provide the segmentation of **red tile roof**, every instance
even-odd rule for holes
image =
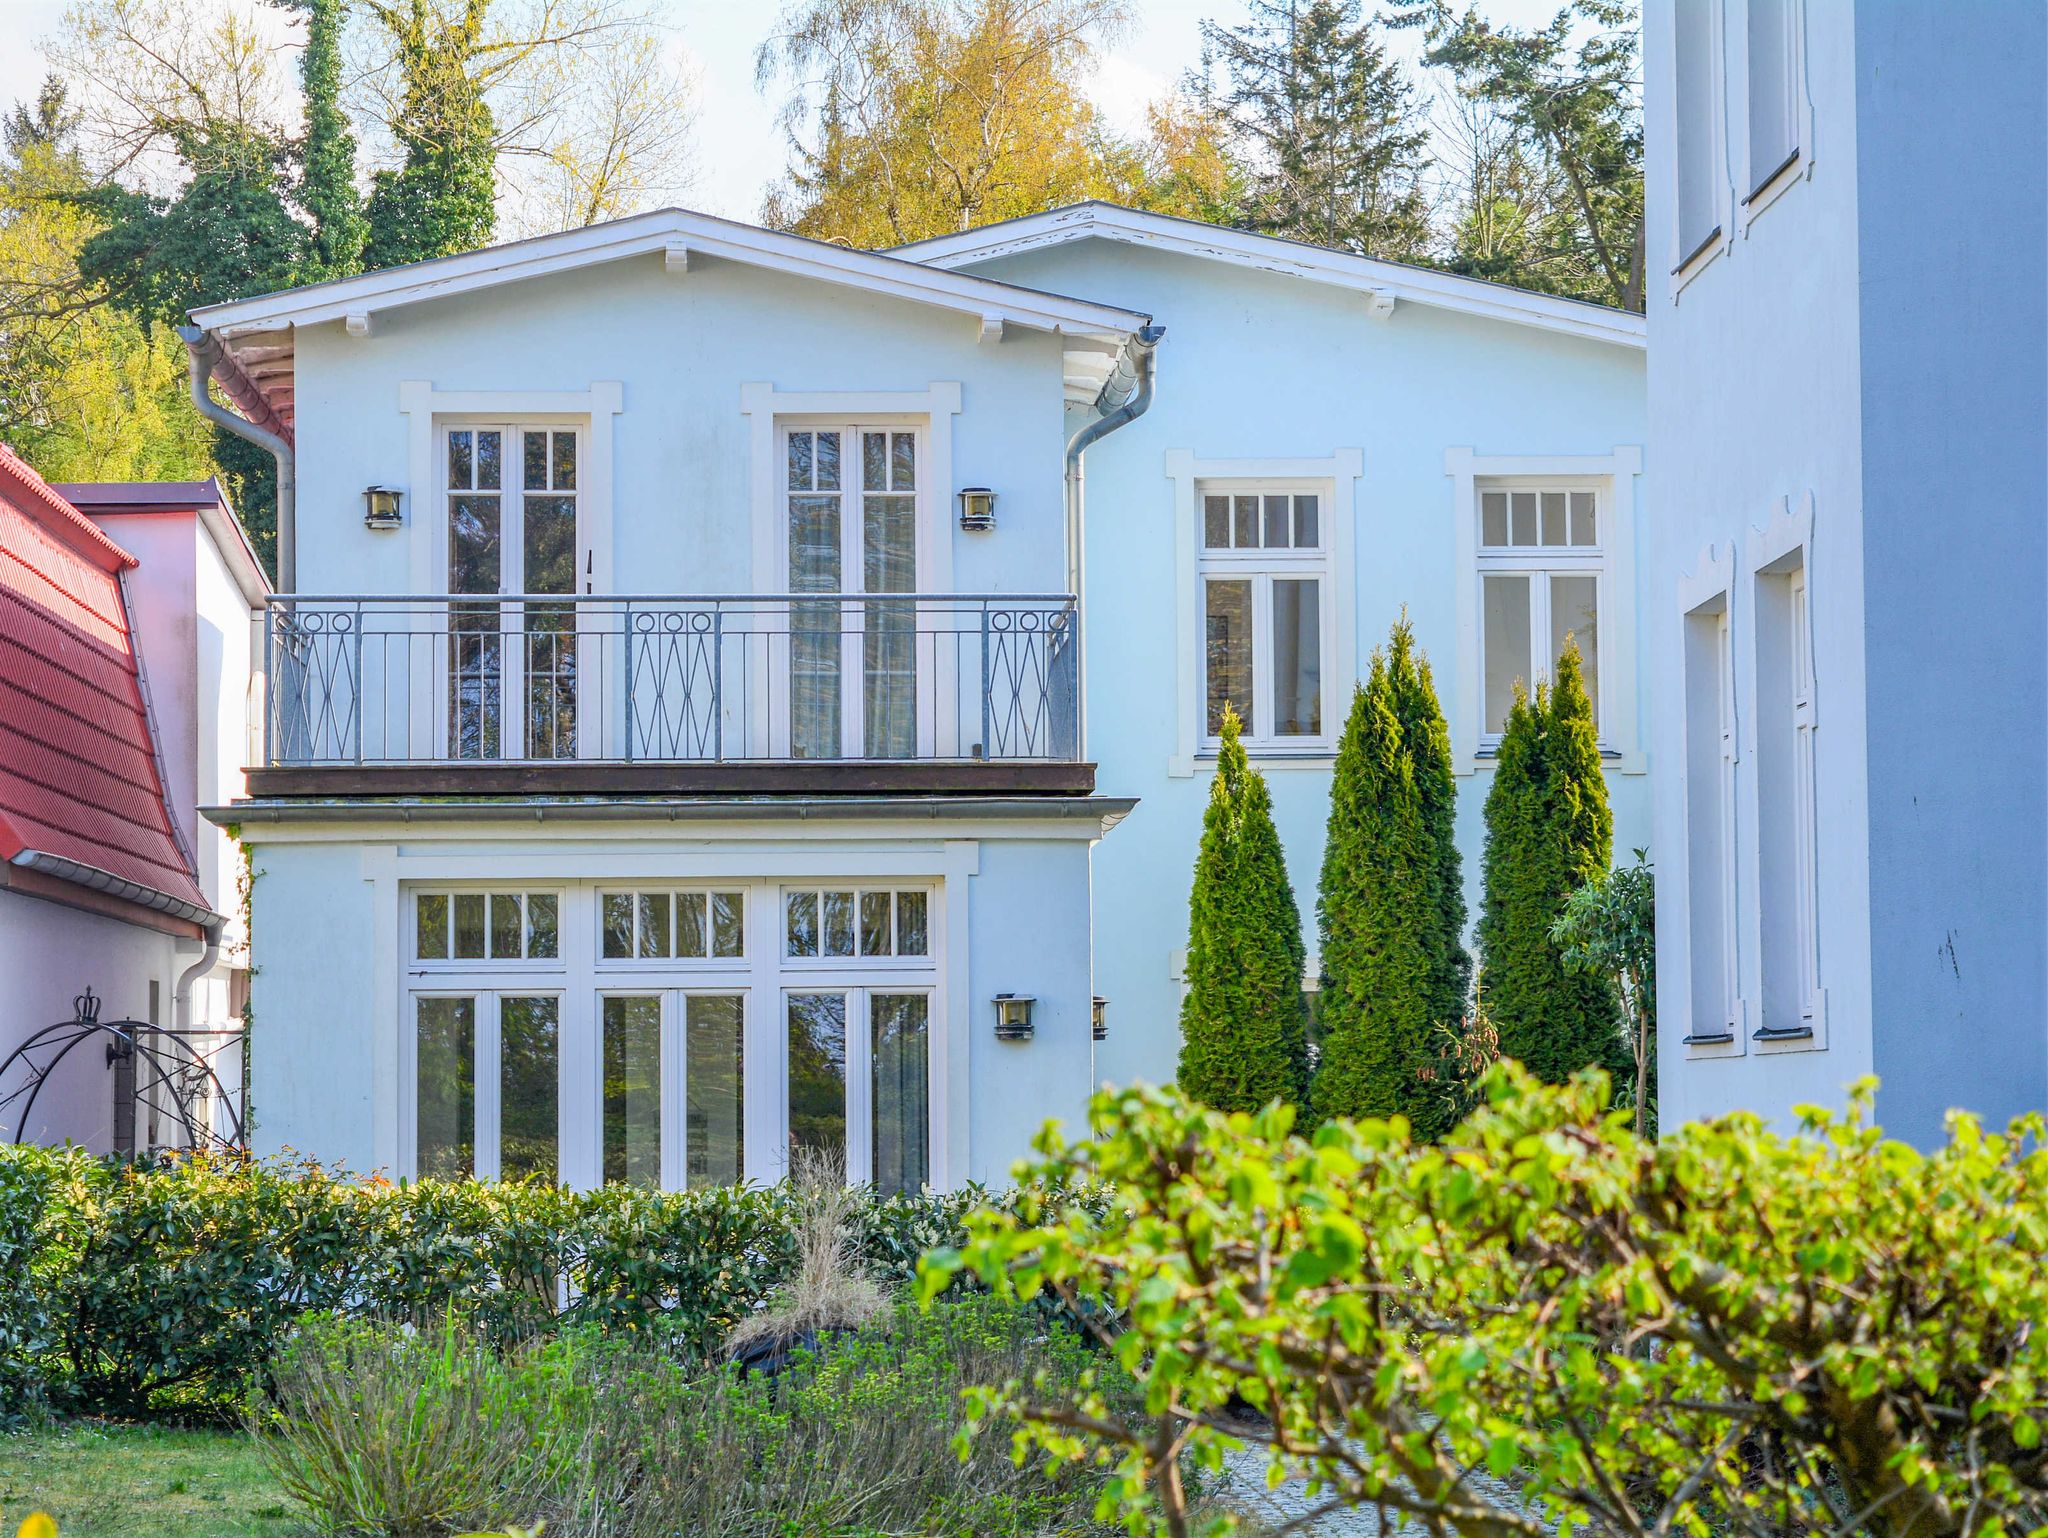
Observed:
[[[0,860],[14,862],[28,850],[81,866],[203,910],[208,905],[167,809],[149,717],[145,706],[120,573],[138,563],[8,449],[0,445]]]

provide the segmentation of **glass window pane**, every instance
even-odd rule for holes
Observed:
[[[691,996],[686,1001],[686,1184],[691,1187],[738,1183],[743,1177],[743,1114],[742,1110],[744,999],[741,995]]]
[[[712,954],[719,958],[744,956],[744,893],[733,892],[711,894]]]
[[[1557,574],[1551,577],[1551,647],[1553,655],[1561,654],[1568,635],[1577,642],[1587,691],[1593,705],[1595,722],[1599,718],[1597,614],[1597,577],[1591,573]]]
[[[897,955],[922,957],[928,954],[928,894],[922,891],[904,891],[896,894],[897,943]]]
[[[634,896],[629,893],[605,893],[602,900],[602,956],[607,959],[631,958],[634,952]]]
[[[643,893],[638,895],[638,955],[643,958],[665,958],[672,955],[671,900],[667,893]]]
[[[1538,543],[1537,500],[1535,492],[1515,492],[1510,495],[1511,513],[1511,544],[1518,546],[1533,546]]]
[[[917,1193],[929,1179],[928,998],[924,995],[874,995],[871,999],[872,1038],[871,1043],[872,1114],[871,1169],[873,1184],[883,1193]]]
[[[1294,544],[1296,549],[1311,549],[1320,547],[1319,512],[1319,498],[1313,494],[1295,495],[1293,500],[1294,516]]]
[[[554,893],[537,894],[527,894],[527,954],[530,958],[555,959],[558,955],[558,899]]]
[[[602,1002],[603,1099],[602,1114],[602,1177],[605,1182],[657,1187],[661,1178],[661,1010],[658,996],[606,997]]]
[[[489,953],[493,959],[517,959],[523,955],[523,919],[520,899],[517,894],[494,893],[489,896],[490,914]]]
[[[523,449],[522,458],[523,488],[529,490],[545,490],[549,486],[547,459],[549,434],[544,431],[528,430],[521,434]]]
[[[675,896],[676,956],[680,958],[702,958],[708,955],[707,894],[699,892],[681,892]]]
[[[1209,495],[1204,497],[1204,545],[1209,548],[1228,548],[1230,544],[1230,498],[1223,495]]]
[[[899,432],[892,435],[892,461],[891,490],[908,492],[916,490],[915,461],[915,434],[910,432]]]
[[[1257,548],[1259,541],[1259,527],[1260,499],[1254,495],[1240,495],[1235,498],[1235,545],[1239,548]]]
[[[819,952],[818,911],[818,895],[814,892],[794,892],[787,895],[787,935],[786,954],[793,957],[814,956]]]
[[[553,996],[501,997],[499,1014],[501,1039],[500,1178],[510,1180],[532,1177],[554,1184],[558,1174],[559,999]]]
[[[812,488],[814,469],[813,434],[801,431],[791,431],[788,436],[786,446],[787,488],[793,490],[807,490]]]
[[[576,505],[574,497],[548,495],[525,497],[524,538],[524,589],[530,593],[573,594],[576,590]]]
[[[827,956],[851,956],[855,954],[854,933],[854,894],[849,891],[828,891],[823,894],[823,954]]]
[[[1593,492],[1572,492],[1570,496],[1571,544],[1575,546],[1593,546],[1597,544],[1596,499]]]
[[[560,490],[574,490],[576,485],[576,434],[572,431],[558,431],[553,434],[554,465],[553,470],[553,488]]]
[[[859,905],[860,926],[859,943],[861,956],[885,956],[892,953],[891,919],[891,893],[884,891],[867,891],[860,894]]]
[[[1316,580],[1275,580],[1273,584],[1274,735],[1320,735],[1322,728],[1320,709],[1320,584]]]
[[[1263,544],[1266,549],[1287,549],[1291,543],[1289,523],[1289,497],[1282,493],[1264,496],[1264,525]]]
[[[500,499],[494,495],[460,495],[450,498],[450,585],[454,593],[496,593],[501,591],[502,557],[500,538]]]
[[[863,491],[878,492],[887,490],[887,456],[888,434],[884,432],[870,431],[861,434],[862,446],[862,487]]]
[[[421,894],[416,901],[416,955],[422,959],[443,959],[449,955],[449,898],[444,894]]]
[[[816,472],[815,485],[820,491],[836,491],[841,489],[841,434],[836,430],[815,433]]]
[[[474,1085],[475,999],[465,998],[422,998],[416,1001],[416,1170],[421,1178],[448,1179],[466,1178],[474,1174],[475,1104]]]
[[[485,896],[480,893],[459,893],[452,898],[454,917],[453,956],[457,959],[482,959],[485,955]]]
[[[1489,546],[1505,546],[1508,542],[1508,495],[1504,492],[1487,492],[1482,494],[1482,544]]]
[[[459,430],[448,433],[448,485],[450,489],[462,490],[471,489],[473,469],[473,435],[468,431]]]
[[[788,1051],[787,1117],[791,1155],[801,1150],[813,1150],[844,1168],[846,1124],[846,996],[842,994],[791,994],[787,1000]]]
[[[1213,581],[1206,584],[1206,730],[1209,735],[1220,735],[1226,706],[1233,706],[1246,731],[1253,731],[1252,638],[1252,585],[1249,580]]]
[[[1541,508],[1542,542],[1545,546],[1562,546],[1567,542],[1566,521],[1566,493],[1547,491],[1540,494]]]
[[[496,430],[479,430],[476,434],[476,486],[480,489],[496,491],[502,488],[501,458],[503,433]]]
[[[1503,731],[1518,682],[1526,687],[1530,679],[1530,606],[1529,579],[1523,575],[1487,575],[1483,580],[1483,624],[1485,731]]]

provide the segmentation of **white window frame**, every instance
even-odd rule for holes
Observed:
[[[1488,577],[1524,579],[1527,583],[1530,633],[1527,639],[1531,676],[1522,680],[1532,693],[1539,684],[1549,685],[1555,659],[1550,652],[1553,625],[1551,579],[1557,576],[1592,576],[1595,583],[1595,632],[1590,648],[1580,639],[1582,656],[1589,648],[1596,685],[1596,728],[1604,733],[1605,677],[1603,669],[1607,647],[1601,633],[1609,602],[1605,555],[1599,540],[1609,523],[1606,494],[1592,482],[1526,478],[1490,478],[1476,483],[1475,490],[1482,503],[1488,494],[1589,494],[1595,497],[1595,543],[1591,546],[1478,546],[1475,561],[1481,585],[1479,649],[1482,699],[1482,751],[1496,750],[1502,734],[1484,720],[1484,682],[1489,641],[1485,620],[1484,586]]]
[[[1320,498],[1321,550],[1299,565],[1300,575],[1320,575],[1321,667],[1323,733],[1313,738],[1258,736],[1248,731],[1244,740],[1248,752],[1267,762],[1326,766],[1331,762],[1357,674],[1355,610],[1355,487],[1363,472],[1363,451],[1349,447],[1322,458],[1198,458],[1191,449],[1171,449],[1165,454],[1165,471],[1174,488],[1174,542],[1176,579],[1177,735],[1167,774],[1178,779],[1194,776],[1198,761],[1213,756],[1217,740],[1206,731],[1205,575],[1242,561],[1247,574],[1294,574],[1294,552],[1206,552],[1204,547],[1202,494],[1281,490],[1315,492]],[[1255,647],[1255,697],[1270,702],[1271,675],[1257,683],[1260,648]],[[1270,628],[1269,613],[1255,596],[1255,626]]]
[[[1805,0],[1785,0],[1788,32],[1786,64],[1792,103],[1796,144],[1792,154],[1760,183],[1755,180],[1755,168],[1750,166],[1749,108],[1747,93],[1750,40],[1748,0],[1739,0],[1743,7],[1741,78],[1745,81],[1742,159],[1747,187],[1735,204],[1739,231],[1746,240],[1755,220],[1791,187],[1812,177],[1814,168],[1813,138],[1814,116],[1807,80],[1807,35]]]
[[[872,1180],[873,1096],[872,996],[918,995],[927,998],[927,1033],[928,1105],[933,1094],[929,1072],[932,1038],[937,1034],[938,995],[933,974],[928,970],[875,970],[852,980],[821,971],[815,978],[788,977],[774,998],[781,1055],[778,1081],[783,1089],[778,1103],[780,1134],[776,1142],[777,1156],[786,1160],[789,1143],[788,1112],[788,1001],[792,996],[843,995],[846,1000],[846,1043],[845,1166],[848,1183],[861,1184]],[[929,1163],[935,1165],[938,1157],[928,1126]]]
[[[1199,480],[1196,490],[1198,513],[1206,521],[1207,496],[1313,495],[1317,498],[1318,543],[1313,547],[1212,548],[1207,544],[1205,527],[1199,558],[1203,620],[1206,627],[1209,585],[1215,581],[1247,581],[1252,585],[1252,719],[1243,723],[1242,742],[1248,752],[1263,755],[1327,755],[1333,753],[1342,724],[1334,719],[1341,702],[1330,699],[1327,679],[1319,676],[1321,731],[1313,734],[1280,734],[1272,730],[1275,714],[1273,591],[1275,581],[1311,581],[1317,584],[1319,675],[1336,648],[1327,512],[1331,494],[1330,481],[1305,479]],[[1199,647],[1202,711],[1201,752],[1217,752],[1221,738],[1207,728],[1208,646]]]
[[[1671,928],[1685,948],[1682,974],[1688,978],[1685,1014],[1676,1023],[1687,1059],[1744,1056],[1749,1042],[1749,1010],[1743,991],[1743,966],[1748,953],[1740,920],[1741,842],[1745,824],[1740,811],[1740,775],[1746,771],[1741,745],[1741,721],[1747,698],[1738,694],[1734,569],[1731,549],[1726,543],[1702,551],[1691,573],[1679,580],[1677,601],[1685,690],[1680,711],[1684,837],[1660,861],[1686,905],[1686,921]],[[1711,722],[1695,714],[1693,667],[1710,648],[1717,682]],[[1713,930],[1703,929],[1696,907],[1711,903]],[[1704,839],[1694,825],[1695,815],[1712,816],[1714,824]],[[1706,953],[1700,941],[1708,934],[1718,941],[1718,953]],[[1710,1016],[1699,1001],[1709,994],[1718,1002]],[[1711,846],[1713,867],[1702,868],[1701,856]]]
[[[1669,185],[1675,190],[1670,202],[1669,225],[1673,266],[1665,279],[1672,302],[1677,303],[1684,288],[1720,256],[1732,250],[1735,210],[1729,160],[1727,118],[1727,88],[1728,72],[1725,0],[1700,0],[1709,7],[1709,78],[1707,90],[1709,120],[1707,124],[1709,188],[1718,210],[1715,231],[1694,249],[1686,249],[1678,197],[1681,126],[1678,120],[1677,39],[1674,17],[1670,39],[1671,89],[1662,94],[1667,104],[1667,152],[1672,158]]]
[[[502,1001],[508,998],[554,998],[557,1002],[557,1180],[566,1175],[571,1121],[567,1048],[569,1001],[560,975],[540,978],[528,985],[495,971],[466,982],[449,975],[435,976],[432,985],[410,989],[403,1019],[407,1044],[404,1124],[407,1129],[402,1173],[417,1176],[418,1004],[425,999],[469,999],[474,1001],[473,1062],[473,1178],[481,1182],[500,1179],[502,1147]]]
[[[780,966],[791,975],[852,969],[864,977],[872,971],[927,970],[934,962],[933,929],[940,893],[936,884],[912,880],[851,882],[824,880],[816,882],[786,881],[778,888],[773,914],[773,941]],[[895,922],[894,894],[906,891],[922,893],[926,898],[926,952],[921,956],[896,953],[880,956],[795,956],[788,954],[787,905],[791,895],[829,891],[852,891],[855,903],[854,923],[857,952],[859,929],[859,898],[863,892],[888,891],[892,896],[892,927]]]
[[[1446,450],[1458,568],[1458,664],[1455,692],[1448,711],[1455,773],[1470,774],[1492,766],[1497,735],[1486,732],[1481,626],[1483,576],[1488,572],[1579,570],[1595,573],[1599,639],[1599,737],[1606,769],[1611,773],[1642,774],[1648,766],[1641,742],[1637,696],[1637,626],[1636,538],[1641,449],[1624,445],[1603,456],[1481,456],[1467,446]],[[1598,560],[1572,554],[1573,546],[1507,551],[1482,558],[1480,545],[1481,491],[1504,489],[1589,489],[1597,492]],[[1539,605],[1532,591],[1532,634],[1547,637],[1531,657],[1539,666],[1549,631],[1536,629],[1548,609],[1547,582]]]
[[[758,941],[753,927],[758,906],[747,883],[728,881],[685,879],[665,882],[597,882],[593,901],[598,927],[592,950],[593,965],[605,976],[658,970],[707,973],[746,972]],[[604,897],[629,895],[636,899],[635,932],[637,941],[639,918],[637,900],[643,894],[674,897],[685,894],[703,894],[708,904],[713,894],[738,895],[741,902],[742,946],[740,956],[666,957],[609,957],[604,954]]]

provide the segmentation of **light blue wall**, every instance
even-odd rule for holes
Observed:
[[[1167,451],[1186,448],[1201,458],[1327,457],[1342,449],[1361,449],[1364,473],[1356,485],[1356,641],[1359,670],[1405,605],[1451,710],[1457,699],[1457,556],[1445,449],[1462,445],[1488,455],[1601,455],[1644,441],[1644,366],[1642,352],[1406,303],[1387,321],[1369,319],[1362,294],[1228,264],[1094,240],[1007,257],[975,269],[983,275],[1142,309],[1167,327],[1152,410],[1088,451],[1086,469],[1088,738],[1103,793],[1140,796],[1140,808],[1096,850],[1096,982],[1109,1004],[1109,1039],[1097,1050],[1098,1077],[1111,1081],[1170,1079],[1178,1056],[1178,994],[1171,959],[1186,943],[1187,897],[1212,765],[1198,761],[1192,778],[1167,774],[1176,739],[1176,654],[1173,489],[1164,472]],[[1327,762],[1303,767],[1265,763],[1310,947],[1330,783]],[[1649,788],[1644,774],[1610,775],[1618,851],[1649,843]],[[1483,801],[1488,775],[1460,778],[1460,839],[1475,916]],[[1655,517],[1639,506],[1639,528]]]

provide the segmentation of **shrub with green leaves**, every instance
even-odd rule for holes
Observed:
[[[1233,709],[1225,707],[1216,775],[1204,821],[1192,888],[1177,1082],[1187,1094],[1221,1109],[1254,1109],[1276,1099],[1298,1104],[1307,1089],[1307,1019],[1302,987],[1307,955],[1300,920],[1264,777],[1252,769],[1240,739],[1240,723]]]
[[[1630,1057],[1629,1072],[1617,1085],[1617,1102],[1634,1108],[1636,1133],[1653,1135],[1656,1127],[1655,896],[1654,870],[1645,850],[1637,849],[1634,863],[1601,874],[1572,894],[1551,931],[1569,966],[1605,978],[1612,986],[1621,1011],[1623,1039]]]
[[[2048,1121],[2034,1114],[1996,1135],[1958,1113],[1944,1146],[1923,1155],[1866,1125],[1874,1086],[1863,1084],[1845,1115],[1809,1108],[1792,1136],[1745,1115],[1687,1125],[1660,1142],[1635,1136],[1596,1072],[1553,1088],[1506,1064],[1488,1080],[1489,1103],[1440,1146],[1419,1146],[1387,1121],[1332,1121],[1303,1138],[1286,1107],[1225,1117],[1150,1089],[1098,1096],[1086,1143],[1043,1134],[1034,1180],[1110,1182],[1119,1198],[1093,1217],[1029,1195],[1015,1214],[977,1214],[966,1248],[927,1261],[927,1287],[968,1271],[1008,1296],[1093,1297],[1129,1316],[1118,1355],[1144,1388],[1146,1422],[1123,1426],[1092,1395],[1017,1384],[976,1396],[979,1417],[1016,1418],[1021,1445],[1066,1458],[1109,1452],[1120,1460],[1112,1493],[1137,1532],[1189,1532],[1173,1460],[1215,1461],[1234,1440],[1265,1444],[1275,1476],[1306,1475],[1332,1507],[1369,1505],[1466,1538],[1541,1538],[1546,1532],[1791,1538],[1999,1538],[2048,1524],[2048,1276]],[[1240,1397],[1265,1419],[1218,1419]]]

